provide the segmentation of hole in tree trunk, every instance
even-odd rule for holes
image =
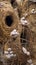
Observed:
[[[6,15],[5,22],[9,27],[12,25],[13,21],[13,17],[9,15],[7,17]]]

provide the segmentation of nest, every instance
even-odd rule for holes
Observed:
[[[7,36],[8,37],[9,36],[11,31],[17,27],[19,20],[17,14],[16,16],[17,12],[15,15],[14,11],[15,12],[13,8],[12,6],[11,8],[11,4],[9,2],[5,1],[4,2],[0,2],[1,6],[0,9],[0,13],[1,17],[0,18],[0,26],[3,32],[3,34]]]

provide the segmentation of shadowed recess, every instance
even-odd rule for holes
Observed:
[[[3,63],[4,62],[0,61],[0,65],[3,65]]]
[[[26,39],[27,33],[26,35],[26,31],[25,29],[24,32],[22,30],[21,34],[20,39],[21,37],[21,43],[26,43]],[[24,41],[24,39],[25,39],[25,40]]]
[[[16,0],[11,0],[11,4],[13,5],[15,1]]]
[[[10,27],[13,23],[13,16],[12,18],[9,14],[9,16],[6,16],[5,21],[6,25]]]

